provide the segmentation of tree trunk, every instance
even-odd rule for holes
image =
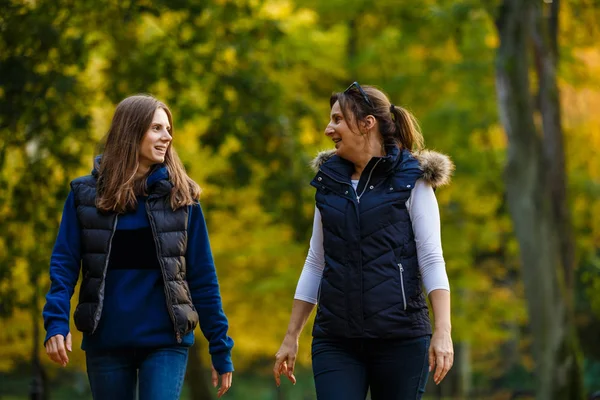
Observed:
[[[535,4],[532,16],[532,35],[536,70],[539,84],[538,107],[541,114],[543,133],[543,143],[547,174],[546,180],[552,200],[552,209],[557,229],[560,233],[560,246],[565,284],[568,291],[572,294],[575,262],[574,248],[575,248],[567,199],[566,184],[566,166],[559,97],[559,91],[556,80],[556,73],[558,58],[558,45],[557,40],[559,0],[554,0],[546,11],[548,17],[544,16],[544,11],[541,2]]]
[[[459,343],[457,348],[458,352],[457,356],[458,360],[457,376],[457,391],[456,393],[459,399],[469,399],[472,387],[471,382],[472,375],[471,354],[471,346],[469,342],[465,341]]]
[[[584,399],[579,353],[574,326],[570,318],[572,309],[564,279],[564,259],[561,234],[554,211],[557,207],[566,207],[566,204],[559,204],[560,198],[553,198],[549,182],[544,138],[536,129],[533,114],[534,110],[529,82],[528,41],[530,37],[531,18],[538,19],[542,10],[537,0],[504,0],[496,20],[500,39],[496,69],[496,82],[500,117],[509,141],[505,181],[509,207],[520,249],[527,304],[533,340],[534,358],[536,362],[536,388],[537,398],[545,400]],[[549,123],[561,123],[555,116],[545,116],[543,128]],[[542,96],[551,96],[551,90],[539,91]],[[551,100],[540,98],[540,103],[551,104]],[[563,153],[562,146],[552,151]],[[556,88],[555,75],[550,78]],[[542,112],[549,112],[545,106]]]
[[[348,61],[347,65],[351,80],[358,80],[357,73],[356,58],[358,50],[358,36],[357,17],[355,16],[348,21],[348,29],[347,52],[347,57]]]
[[[202,360],[200,353],[202,346],[199,339],[189,350],[188,366],[186,375],[186,379],[188,386],[190,389],[190,400],[211,400],[214,398],[210,384],[210,375],[206,372],[210,370],[204,366]]]
[[[33,329],[32,356],[32,380],[30,384],[30,400],[46,400],[48,397],[47,385],[45,372],[39,358],[39,346],[41,342],[39,325],[40,313],[38,298],[39,294],[37,288],[33,291],[31,309]]]

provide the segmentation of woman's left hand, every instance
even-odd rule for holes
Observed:
[[[433,334],[429,349],[429,373],[435,368],[435,372],[433,378],[436,385],[438,385],[444,378],[453,365],[454,355],[453,345],[450,332],[449,330],[440,329],[436,329]]]
[[[232,384],[232,372],[228,372],[221,375],[221,385],[218,390],[217,397],[220,398],[228,391]],[[211,364],[212,374],[212,383],[215,388],[217,388],[219,375],[215,368]]]

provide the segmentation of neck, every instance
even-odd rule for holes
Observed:
[[[359,179],[362,173],[371,159],[371,158],[376,157],[381,157],[385,156],[385,152],[383,148],[383,143],[379,141],[375,142],[374,141],[370,141],[367,146],[366,151],[360,154],[357,160],[353,162],[355,170],[352,179]]]
[[[147,175],[150,169],[150,165],[148,165],[140,163],[137,170],[135,174],[135,178],[133,179],[137,180],[141,179]]]

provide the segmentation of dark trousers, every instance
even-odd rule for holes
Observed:
[[[179,399],[184,379],[187,364],[188,348],[180,346],[173,347],[100,351],[86,351],[87,372],[94,400],[135,400],[137,391],[140,400],[174,400]]]
[[[421,400],[428,377],[428,352],[430,341],[430,335],[417,338],[405,340],[377,339],[314,338],[312,345],[312,363],[317,396],[317,400],[364,400],[369,389],[373,400]]]

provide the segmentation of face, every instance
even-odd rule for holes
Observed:
[[[325,130],[325,135],[329,137],[335,144],[336,152],[337,155],[350,161],[358,159],[365,149],[366,137],[357,133],[356,127],[352,132],[350,127],[354,126],[352,122],[345,119],[340,107],[339,102],[335,102],[331,110],[330,117],[330,121]],[[347,111],[347,114],[350,118],[350,114]]]
[[[162,108],[158,108],[155,112],[150,127],[145,134],[140,145],[139,164],[149,167],[155,164],[163,163],[165,160],[166,153],[172,139],[171,133],[171,128],[167,114]]]

